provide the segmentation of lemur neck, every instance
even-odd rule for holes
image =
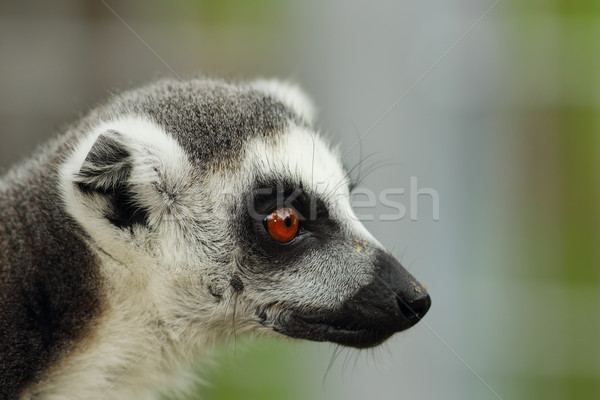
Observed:
[[[0,181],[0,339],[0,385],[5,393],[16,394],[25,387],[42,379],[49,366],[71,351],[75,343],[86,334],[91,322],[101,309],[97,258],[90,252],[82,237],[81,231],[62,207],[58,186],[57,170],[59,158],[40,154],[31,161],[8,172]]]

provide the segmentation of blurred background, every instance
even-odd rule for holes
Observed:
[[[320,112],[319,125],[340,148],[349,167],[371,154],[365,164],[386,163],[364,178],[361,185],[378,193],[385,188],[406,188],[397,200],[409,206],[410,177],[417,177],[419,188],[434,188],[440,196],[440,219],[435,221],[430,196],[418,196],[418,219],[364,221],[368,228],[431,291],[434,306],[421,324],[372,351],[349,351],[327,344],[236,339],[221,346],[211,366],[199,368],[199,374],[210,384],[199,386],[192,399],[599,399],[600,390],[600,3],[596,0],[485,0],[361,1],[323,0],[128,1],[54,0],[50,2],[2,0],[0,10],[0,170],[5,169],[111,93],[176,73],[184,76],[198,72],[232,78],[277,77],[297,82],[312,96]],[[378,204],[373,215],[390,214],[390,209]],[[368,131],[360,145],[353,144]]]

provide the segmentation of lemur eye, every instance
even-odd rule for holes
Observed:
[[[292,240],[298,231],[299,225],[299,220],[297,212],[293,208],[287,207],[283,207],[276,210],[266,217],[265,224],[268,232],[272,238],[281,243],[286,243]]]

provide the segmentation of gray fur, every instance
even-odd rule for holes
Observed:
[[[207,345],[234,331],[255,331],[360,347],[376,346],[394,333],[414,325],[428,310],[430,301],[425,289],[350,216],[347,178],[338,159],[312,129],[308,109],[297,90],[277,83],[230,83],[214,80],[195,79],[186,81],[165,80],[115,97],[89,114],[23,164],[12,169],[0,182],[0,398],[98,398],[109,389],[111,398],[139,398],[171,381],[166,371],[188,367]],[[287,244],[278,243],[266,232],[265,217],[280,206],[280,199],[302,216],[300,232]],[[314,172],[327,182],[324,190],[314,183]],[[136,124],[145,128],[134,134],[116,129],[131,129]],[[118,125],[132,116],[139,122]],[[85,154],[79,153],[91,137]]]
[[[77,130],[85,129],[88,124],[132,114],[146,116],[172,134],[185,149],[196,167],[203,171],[214,165],[224,166],[231,165],[240,154],[245,141],[254,136],[259,135],[267,137],[281,132],[292,123],[307,127],[310,123],[285,105],[278,99],[254,88],[248,84],[233,84],[218,80],[196,79],[184,81],[165,79],[140,89],[124,93],[93,112]]]

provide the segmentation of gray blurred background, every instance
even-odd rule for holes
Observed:
[[[600,399],[600,2],[585,0],[502,0],[490,11],[494,1],[470,0],[378,1],[210,1],[106,0],[117,16],[102,1],[56,0],[48,2],[0,1],[0,171],[23,157],[68,123],[113,93],[164,76],[200,73],[231,78],[277,77],[296,81],[312,96],[320,112],[319,125],[342,150],[348,167],[372,153],[365,166],[378,162],[389,164],[364,177],[362,185],[377,193],[386,188],[404,188],[408,192],[396,199],[409,206],[410,177],[417,177],[419,187],[436,189],[440,199],[440,221],[433,218],[431,197],[419,196],[419,219],[364,221],[368,228],[431,291],[434,306],[423,322],[373,351],[336,350],[335,345],[267,340],[227,342],[218,352],[216,364],[198,371],[211,384],[199,387],[194,398],[229,399]],[[378,204],[373,215],[389,214],[391,209]],[[368,131],[360,146],[353,144]]]

